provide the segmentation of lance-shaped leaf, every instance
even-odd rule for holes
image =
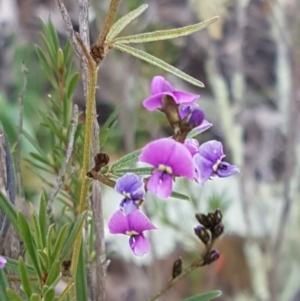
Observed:
[[[185,299],[180,301],[209,301],[213,299],[214,299],[222,294],[221,291],[212,291],[207,293],[206,293],[195,296],[190,297]]]
[[[17,231],[19,231],[17,219],[17,214],[14,206],[13,205],[5,195],[0,191],[0,208],[3,212],[8,218],[9,220],[13,225]]]
[[[202,22],[180,28],[173,29],[167,30],[162,30],[134,35],[116,38],[116,39],[111,42],[113,43],[120,44],[137,43],[141,43],[157,41],[163,40],[172,39],[189,35],[206,27],[215,22],[219,17],[217,16]]]
[[[143,5],[142,5],[136,9],[130,12],[121,18],[113,24],[107,35],[106,39],[107,41],[111,41],[113,39],[130,23],[144,12],[148,7],[149,6],[145,4]]]
[[[6,293],[6,288],[10,286],[9,285],[4,271],[3,269],[1,270],[0,271],[0,300],[3,301],[8,301],[8,299]]]
[[[113,174],[117,176],[121,176],[127,173],[134,173],[141,176],[150,175],[152,173],[153,169],[153,167],[144,167],[140,168],[136,168],[120,169],[113,171]]]
[[[160,68],[175,75],[176,76],[196,86],[200,87],[204,87],[204,84],[200,81],[190,76],[176,68],[172,66],[160,59],[141,50],[131,47],[127,45],[119,44],[113,44],[112,47],[126,53],[136,57],[150,64]]]
[[[22,258],[20,256],[19,261],[19,272],[23,289],[28,300],[29,300],[32,294],[32,288],[31,283],[28,276],[26,267],[24,262]]]
[[[124,156],[114,163],[111,168],[112,171],[117,170],[135,163],[138,162],[138,159],[141,152],[141,149],[137,150]]]
[[[190,201],[190,197],[184,194],[179,193],[175,191],[174,190],[171,194],[171,197],[182,200]]]
[[[22,299],[16,292],[15,293],[12,289],[8,288],[7,287],[6,291],[8,298],[9,296],[10,301],[24,301],[23,297]]]
[[[19,262],[16,260],[6,257],[7,262],[5,266],[5,270],[14,271],[16,272],[19,271]],[[28,274],[32,275],[36,275],[35,269],[31,266],[27,264],[25,264],[26,268]]]

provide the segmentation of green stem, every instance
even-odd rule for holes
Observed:
[[[92,141],[93,117],[95,106],[95,98],[97,85],[97,81],[98,69],[95,63],[90,55],[88,51],[79,37],[76,38],[81,46],[87,60],[89,73],[88,74],[87,104],[86,107],[86,119],[84,141],[83,160],[81,174],[81,184],[80,199],[78,209],[78,214],[80,214],[86,210],[87,204],[87,199],[89,188],[90,180],[86,176],[90,166],[90,156]],[[72,259],[72,265],[71,270],[73,278],[76,279],[76,275],[79,257],[81,244],[82,240],[82,231],[79,231],[74,243],[74,247]]]

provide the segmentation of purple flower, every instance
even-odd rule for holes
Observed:
[[[193,156],[193,160],[195,165],[196,171],[196,178],[199,184],[203,185],[209,178],[215,175],[221,177],[227,177],[240,172],[237,167],[226,162],[221,161],[225,156],[223,152],[223,147],[221,142],[214,140],[206,142],[200,145],[198,153]]]
[[[116,182],[115,190],[121,194],[125,197],[122,201],[120,205],[120,208],[123,212],[126,215],[137,209],[136,201],[142,200],[144,198],[145,194],[144,188],[143,181],[140,177],[133,173],[127,173],[118,179]]]
[[[182,119],[187,118],[188,123],[192,124],[193,126],[193,130],[198,132],[199,133],[200,133],[208,129],[213,125],[210,123],[205,119],[204,118],[204,114],[202,110],[200,109],[198,104],[194,103],[190,105],[181,105],[179,110],[180,118]]]
[[[191,153],[192,157],[197,153],[198,153],[199,149],[199,143],[196,139],[190,138],[185,140],[184,144],[189,151]]]
[[[184,145],[172,139],[164,138],[152,142],[145,146],[142,151],[139,158],[140,161],[152,165],[155,169],[147,183],[147,190],[161,198],[166,198],[170,196],[172,192],[172,185],[173,177],[178,176],[182,176],[192,180],[194,177],[194,168],[191,154]]]
[[[177,104],[191,104],[197,100],[195,99],[199,98],[199,96],[191,93],[180,91],[176,91],[172,85],[161,76],[155,76],[152,81],[151,84],[151,92],[152,96],[144,100],[143,103],[144,106],[147,110],[152,111],[156,109],[161,109],[162,107],[162,100],[163,96],[168,95],[172,97]]]
[[[6,258],[2,256],[0,256],[0,269],[3,269],[5,266],[7,262]]]
[[[121,210],[117,210],[112,216],[108,224],[109,231],[113,234],[124,234],[130,236],[129,240],[129,244],[132,250],[136,256],[142,256],[148,252],[150,248],[149,240],[144,236],[143,232],[149,230],[156,229],[156,228],[147,217],[140,210],[136,210],[129,214],[125,216]]]

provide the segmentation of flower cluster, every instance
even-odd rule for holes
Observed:
[[[159,110],[164,113],[173,131],[173,138],[164,138],[150,142],[142,150],[139,157],[139,161],[148,164],[153,168],[150,176],[143,179],[132,173],[128,173],[118,179],[115,188],[124,197],[120,204],[120,208],[111,218],[108,225],[110,233],[130,235],[129,244],[135,255],[142,256],[149,250],[149,242],[142,232],[157,229],[141,211],[140,207],[144,200],[146,191],[161,198],[167,198],[171,196],[173,183],[177,177],[184,177],[192,181],[194,180],[201,185],[213,177],[227,177],[239,172],[239,169],[235,166],[223,161],[224,155],[222,143],[214,140],[199,145],[198,140],[186,138],[191,131],[198,134],[210,128],[212,124],[205,119],[204,113],[196,102],[200,95],[193,94],[177,90],[161,76],[155,76],[151,84],[151,96],[143,102],[144,107],[150,111]],[[203,241],[208,240],[206,229],[199,225],[196,231]]]

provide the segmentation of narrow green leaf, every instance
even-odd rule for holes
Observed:
[[[59,260],[63,261],[71,250],[74,243],[76,237],[79,232],[82,228],[82,224],[83,224],[86,213],[86,211],[85,211],[78,216],[76,221],[72,227],[71,229],[64,245],[61,253],[59,257]]]
[[[13,271],[18,272],[19,270],[19,262],[16,260],[6,257],[7,262],[5,266],[5,270]],[[28,274],[32,275],[36,275],[35,269],[31,266],[27,264],[25,264],[26,268]]]
[[[13,205],[7,197],[0,191],[0,208],[6,216],[7,216],[9,220],[18,232],[19,232],[18,224],[17,219],[17,213],[14,206]]]
[[[50,287],[47,291],[44,297],[44,301],[54,301],[55,295],[55,291],[53,287]]]
[[[196,86],[200,87],[204,87],[204,84],[200,81],[190,76],[176,68],[172,66],[160,59],[141,50],[122,44],[113,44],[112,47],[126,53],[136,57],[150,64],[160,68],[175,75],[176,76]]]
[[[40,301],[40,298],[38,294],[35,293],[31,295],[30,301]]]
[[[106,38],[107,41],[111,41],[113,39],[129,24],[135,19],[143,13],[148,7],[148,5],[144,4],[120,18],[119,20],[114,23],[110,29]]]
[[[73,74],[68,84],[67,85],[67,99],[70,100],[72,96],[72,95],[76,88],[78,84],[80,76],[79,77],[79,73],[74,73],[76,74]]]
[[[30,155],[31,156],[36,160],[46,165],[51,166],[50,162],[47,159],[47,157],[44,157],[36,153],[31,153],[33,152],[29,153]]]
[[[37,247],[37,249],[41,249],[40,250],[44,249],[42,237],[41,231],[37,215],[34,213],[33,212],[31,216],[32,220],[31,226],[33,230],[32,232],[33,238]]]
[[[180,301],[209,301],[213,299],[214,299],[222,294],[221,291],[213,291],[206,293],[195,296],[190,297],[183,300]]]
[[[24,262],[22,258],[20,256],[19,261],[19,272],[23,289],[27,298],[27,299],[31,299],[30,298],[32,294],[32,288],[31,283],[28,276],[26,267]]]
[[[56,260],[58,258],[59,254],[60,253],[65,242],[66,237],[68,228],[68,225],[64,225],[66,226],[63,226],[59,233],[53,249],[53,251],[50,255],[50,261],[52,262]]]
[[[34,146],[39,153],[42,157],[46,157],[46,154],[44,152],[37,143],[37,139],[32,138],[24,129],[22,132],[23,134],[31,144],[33,146]]]
[[[9,284],[7,280],[6,275],[3,269],[1,269],[0,272],[0,300],[3,301],[9,301],[9,300],[6,293],[6,288],[9,287]]]
[[[190,197],[184,194],[179,193],[175,191],[174,190],[171,194],[171,197],[178,199],[189,201],[190,201]]]
[[[55,50],[58,51],[59,46],[59,42],[58,38],[57,33],[52,22],[50,18],[49,17],[48,24],[47,24],[49,31],[51,39],[52,37],[52,42]]]
[[[79,258],[77,270],[76,281],[76,287],[75,285],[76,293],[76,299],[82,301],[88,301],[87,290],[86,268],[85,252],[84,243],[81,243],[80,253]]]
[[[8,298],[9,296],[10,301],[24,301],[24,299],[22,299],[19,295],[9,288],[7,288],[6,291]]]
[[[117,119],[116,121],[114,121],[112,125],[110,127],[103,130],[101,128],[100,135],[100,145],[102,145],[103,146],[106,142],[110,134],[111,133],[112,133],[118,123]]]
[[[43,274],[48,273],[49,268],[50,266],[50,262],[49,257],[46,251],[42,250],[37,250],[39,257],[40,260],[39,260]]]
[[[121,176],[129,172],[134,173],[141,176],[148,175],[150,175],[152,173],[153,169],[153,167],[143,167],[141,168],[134,168],[122,169],[114,170],[113,173],[114,175]]]
[[[46,281],[46,285],[50,286],[55,285],[60,275],[61,267],[60,262],[61,261],[57,260],[55,261],[54,261],[51,267]]]
[[[141,149],[140,149],[124,156],[114,163],[111,168],[112,171],[120,169],[124,167],[129,166],[137,162],[138,162],[138,158],[141,152]]]
[[[47,245],[48,255],[50,256],[52,253],[53,247],[53,243],[55,231],[55,224],[51,224],[48,229],[47,240]]]
[[[53,170],[47,169],[47,168],[35,163],[35,161],[30,159],[25,158],[23,159],[31,165],[37,168],[38,169],[45,171],[48,173],[53,173]]]
[[[17,214],[18,223],[21,237],[25,245],[26,249],[27,252],[31,260],[33,266],[40,280],[42,277],[37,257],[36,246],[34,246],[33,238],[32,237],[28,223],[26,219],[23,214],[19,211]]]
[[[43,248],[45,248],[47,243],[46,241],[47,229],[47,221],[46,202],[46,195],[44,191],[41,195],[40,199],[39,214],[39,223],[40,227],[41,235],[43,246]]]
[[[204,28],[218,20],[219,16],[206,20],[206,21],[191,25],[180,28],[173,29],[167,30],[162,30],[134,35],[117,38],[116,39],[111,42],[113,43],[120,44],[137,43],[141,43],[157,41],[177,38],[180,37],[189,35]]]

